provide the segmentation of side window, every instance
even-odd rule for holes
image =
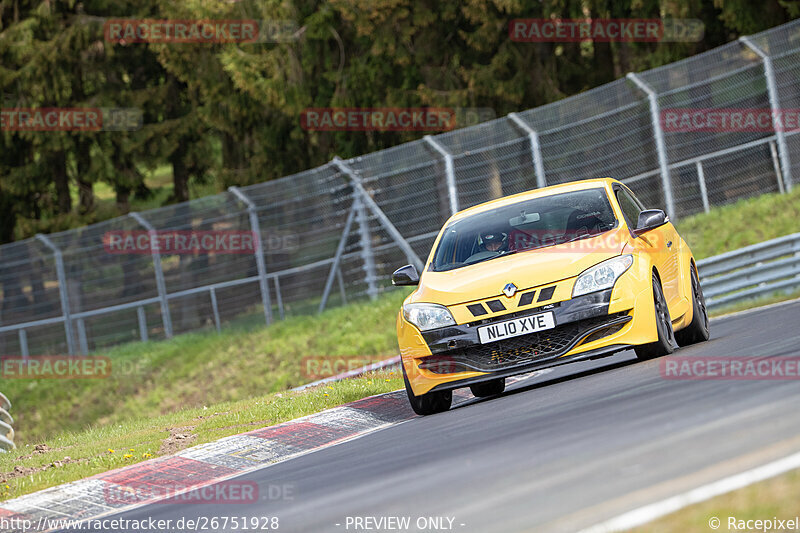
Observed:
[[[627,221],[628,225],[631,229],[635,228],[637,223],[639,214],[641,210],[638,202],[633,199],[629,193],[623,189],[617,189],[616,193],[619,204]]]
[[[621,189],[629,196],[638,207],[640,211],[647,209],[644,205],[633,193],[633,192],[626,188]]]

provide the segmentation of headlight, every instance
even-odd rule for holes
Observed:
[[[415,303],[403,305],[403,312],[405,319],[414,325],[421,331],[425,331],[442,327],[455,325],[456,323],[448,309],[440,305],[428,303]]]
[[[572,297],[574,297],[593,292],[606,289],[613,287],[617,279],[633,264],[633,255],[627,254],[604,261],[586,270],[577,277],[573,291]]]

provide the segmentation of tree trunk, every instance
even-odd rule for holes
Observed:
[[[21,307],[28,300],[23,290],[21,281],[18,276],[21,271],[18,269],[9,269],[5,274],[2,285],[3,293],[3,297],[0,301],[0,312],[6,321],[11,318],[10,314],[17,308]],[[0,212],[4,214],[0,218],[0,243],[9,243],[14,241],[14,231],[17,215],[14,204],[14,199],[0,189]]]
[[[90,141],[81,139],[76,145],[77,151],[77,174],[76,179],[79,191],[79,209],[82,214],[90,212],[94,209],[95,204],[95,200],[93,192],[93,185],[89,177],[91,164]]]
[[[173,171],[173,193],[172,197],[175,202],[184,202],[189,200],[189,191],[188,187],[189,177],[189,172],[185,160],[187,150],[185,138],[181,137],[178,141],[178,145],[169,158]]]
[[[225,186],[237,185],[241,185],[240,178],[243,170],[247,168],[245,161],[243,144],[242,140],[226,132],[221,132],[222,142],[223,167],[224,169],[223,178]]]
[[[128,214],[130,211],[130,202],[131,188],[123,186],[115,186],[116,198],[116,206],[121,214]]]
[[[58,210],[59,214],[66,214],[70,212],[72,208],[72,201],[69,186],[69,179],[67,174],[65,153],[60,150],[52,154],[51,167],[56,190]]]

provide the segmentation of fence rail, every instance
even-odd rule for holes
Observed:
[[[713,257],[698,261],[701,285],[709,308],[725,306],[771,294],[776,292],[796,290],[800,285],[800,232],[790,235],[749,246]]]
[[[635,74],[557,102],[347,160],[337,158],[323,166],[266,183],[231,189],[216,195],[106,221],[99,224],[0,246],[0,353],[27,355],[97,351],[124,342],[158,339],[203,328],[218,329],[233,321],[269,322],[294,315],[313,313],[360,298],[372,298],[389,287],[390,273],[400,264],[422,262],[439,228],[454,211],[509,194],[583,178],[613,176],[628,184],[649,207],[665,207],[673,220],[766,192],[788,193],[800,178],[800,136],[797,131],[670,131],[661,124],[659,114],[671,109],[800,109],[800,19],[669,65]],[[121,231],[156,232],[166,230],[251,230],[256,236],[255,254],[175,256],[155,250],[145,255],[110,254],[104,247],[104,235]],[[797,265],[786,258],[766,269],[731,273],[738,283],[757,281],[756,285],[734,294],[725,280],[707,279],[709,299],[713,306],[759,292],[761,284],[789,283],[779,277]],[[718,266],[707,259],[704,275]]]

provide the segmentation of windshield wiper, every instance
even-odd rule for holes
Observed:
[[[513,250],[507,250],[498,252],[496,255],[480,259],[476,261],[464,263],[466,265],[471,265],[495,259],[500,257],[517,253],[520,250],[515,249]]]
[[[495,259],[494,258],[517,253],[520,250],[516,249],[512,249],[514,250],[507,250],[499,252],[498,255],[491,257],[491,259]]]
[[[574,237],[568,240],[562,242],[557,244],[563,244],[573,242],[581,239],[595,236],[599,234],[599,233],[595,234],[585,233],[587,234],[582,234]]]

